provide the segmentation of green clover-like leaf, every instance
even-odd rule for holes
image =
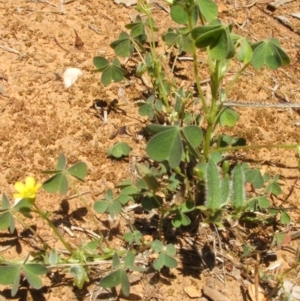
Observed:
[[[274,38],[270,38],[272,39],[267,39],[259,42],[252,45],[253,53],[252,57],[251,62],[254,68],[258,69],[264,66],[264,65],[270,69],[275,70],[281,66],[288,65],[290,62],[288,55],[281,49],[279,41]]]

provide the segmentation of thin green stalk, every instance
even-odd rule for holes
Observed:
[[[35,203],[32,205],[35,207],[37,215],[38,213],[42,219],[46,220],[48,224],[52,229],[56,235],[62,243],[67,250],[72,254],[73,252],[69,245],[68,244],[64,239],[50,219],[39,209]]]
[[[209,153],[210,153],[210,148],[211,138],[213,130],[213,123],[209,124],[208,124],[205,135],[204,149],[203,152],[203,161],[207,161]]]
[[[245,64],[235,75],[233,79],[230,83],[225,90],[225,92],[226,98],[233,86],[239,78],[240,76],[243,72],[250,64],[250,62],[249,62]]]
[[[219,77],[219,69],[220,61],[216,61],[214,68],[211,71],[211,91],[212,95],[211,106],[210,111],[207,117],[207,123],[208,123],[205,135],[204,154],[203,158],[205,162],[206,161],[207,161],[210,151],[210,145],[213,131],[215,124],[216,119],[216,115],[218,115],[217,108],[217,102],[219,87],[220,82]]]
[[[159,240],[163,242],[162,237],[162,229],[163,221],[165,213],[165,211],[162,205],[160,214],[159,227],[158,236]]]
[[[72,180],[67,181],[69,182],[73,190],[77,193],[78,197],[80,200],[84,205],[87,210],[89,218],[92,220],[95,226],[100,234],[102,238],[102,240],[109,248],[109,245],[107,241],[105,240],[104,236],[101,231],[99,227],[96,219],[95,218],[95,217],[91,211],[89,205],[86,201],[85,199],[74,184]]]
[[[199,74],[198,74],[197,55],[197,48],[196,48],[194,40],[192,38],[192,49],[193,61],[193,65],[195,80],[198,93],[200,97],[205,115],[209,114],[208,113],[208,108],[205,96],[204,96],[202,88],[200,82]],[[192,18],[192,11],[189,11],[188,16],[189,27],[190,31],[193,29]]]
[[[161,76],[161,65],[162,67],[160,60],[158,59],[155,44],[155,38],[153,25],[152,21],[149,22],[150,32],[150,48],[153,64],[154,62],[154,74],[155,72],[154,78],[158,81],[159,93],[161,93],[162,99],[164,104],[168,109],[169,107],[168,94],[163,83]],[[151,14],[151,10],[149,10],[145,7],[143,7],[143,10],[147,17],[147,18],[152,20]]]
[[[27,229],[35,236],[40,240],[43,245],[50,249],[51,249],[50,247],[38,233],[29,225],[22,219],[16,215],[14,215],[14,219],[15,217],[22,225],[25,229]]]

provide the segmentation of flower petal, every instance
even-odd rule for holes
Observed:
[[[13,197],[15,200],[18,199],[22,198],[22,195],[18,193],[14,194],[13,193]]]
[[[37,183],[34,188],[35,190],[36,191],[41,188],[42,184],[41,183]]]
[[[21,192],[25,189],[25,185],[21,182],[16,182],[14,186],[16,190],[16,191]]]
[[[28,188],[30,189],[35,187],[35,179],[32,177],[26,177],[25,181],[25,185],[28,190]]]

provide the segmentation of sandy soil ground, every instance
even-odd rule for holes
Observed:
[[[87,163],[89,171],[86,181],[79,189],[83,192],[88,192],[87,199],[91,204],[102,196],[107,188],[113,188],[130,174],[130,160],[115,161],[108,158],[105,151],[116,141],[127,141],[137,154],[143,155],[146,142],[135,140],[135,133],[143,127],[146,121],[138,115],[135,101],[142,98],[142,93],[146,88],[139,79],[135,79],[131,85],[115,84],[105,88],[100,83],[98,73],[93,73],[92,58],[97,55],[111,57],[113,53],[109,45],[129,21],[133,8],[117,5],[111,0],[76,0],[65,5],[65,14],[58,13],[59,1],[0,0],[0,189],[11,198],[14,191],[13,184],[31,174],[42,182],[45,178],[40,171],[54,168],[59,154],[64,153],[71,164],[81,160]],[[289,15],[300,11],[299,0],[287,3],[272,11],[266,8],[266,4],[255,4],[244,1],[218,1],[222,20],[234,24],[235,31],[255,39],[263,39],[269,36],[277,37],[291,58],[291,65],[276,71],[263,70],[259,73],[253,69],[248,70],[233,90],[231,98],[237,101],[263,101],[276,103],[283,99],[292,102],[300,102],[300,20]],[[217,275],[221,271],[201,272],[195,267],[196,255],[191,255],[185,264],[180,263],[178,268],[152,282],[153,275],[145,275],[137,282],[132,285],[130,300],[205,300],[201,293],[202,286],[208,283],[233,301],[243,300],[244,280],[228,276],[226,286],[218,280]],[[258,109],[240,108],[241,117],[238,126],[234,128],[234,134],[246,138],[250,144],[299,143],[299,127],[294,123],[299,117],[297,112],[284,109]],[[240,157],[272,174],[281,173],[284,185],[284,195],[275,201],[277,206],[299,207],[299,188],[296,181],[299,176],[295,151],[264,148],[258,151],[241,152]],[[46,279],[44,289],[37,291],[22,287],[15,300],[118,300],[101,294],[96,280],[81,291],[73,287],[70,280],[59,275],[57,282]],[[53,218],[67,226],[71,223],[90,230],[94,227],[87,215],[81,202],[76,198],[69,202],[68,212],[62,212],[62,197],[41,193],[39,197],[43,209],[55,212]],[[109,121],[106,125],[92,106],[96,98],[110,102],[116,98],[127,114],[111,111]],[[14,245],[0,254],[6,258],[25,258],[31,249],[29,237],[21,239],[21,249]],[[67,67],[81,68],[83,75],[69,90],[64,88],[62,76]],[[153,2],[153,15],[162,31],[169,26],[166,12]],[[38,232],[51,244],[60,246],[42,222],[33,220]],[[288,266],[289,258],[295,256],[287,251],[276,249],[277,255]],[[1,246],[5,246],[14,240],[2,231],[0,235]],[[10,300],[10,290],[6,287],[0,291],[0,300]],[[113,135],[120,126],[127,126],[129,134]],[[193,66],[188,62],[183,62],[183,74],[189,77],[188,70]],[[83,43],[83,47],[75,47],[75,29]],[[117,96],[119,87],[124,88],[127,102]],[[278,15],[289,18],[290,24],[285,25],[278,21]],[[293,209],[294,225],[299,224],[299,213]],[[122,244],[121,236],[116,236],[113,242],[115,246]],[[296,285],[300,283],[296,271],[291,277]],[[75,233],[77,241],[84,238],[83,234]],[[103,222],[102,228],[108,230],[109,226]],[[291,195],[286,199],[293,185],[294,189]],[[232,133],[228,128],[224,132]],[[298,246],[295,240],[293,247]]]

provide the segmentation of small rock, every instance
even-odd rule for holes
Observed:
[[[200,290],[194,286],[188,286],[184,288],[185,293],[191,298],[200,298],[201,296]]]

